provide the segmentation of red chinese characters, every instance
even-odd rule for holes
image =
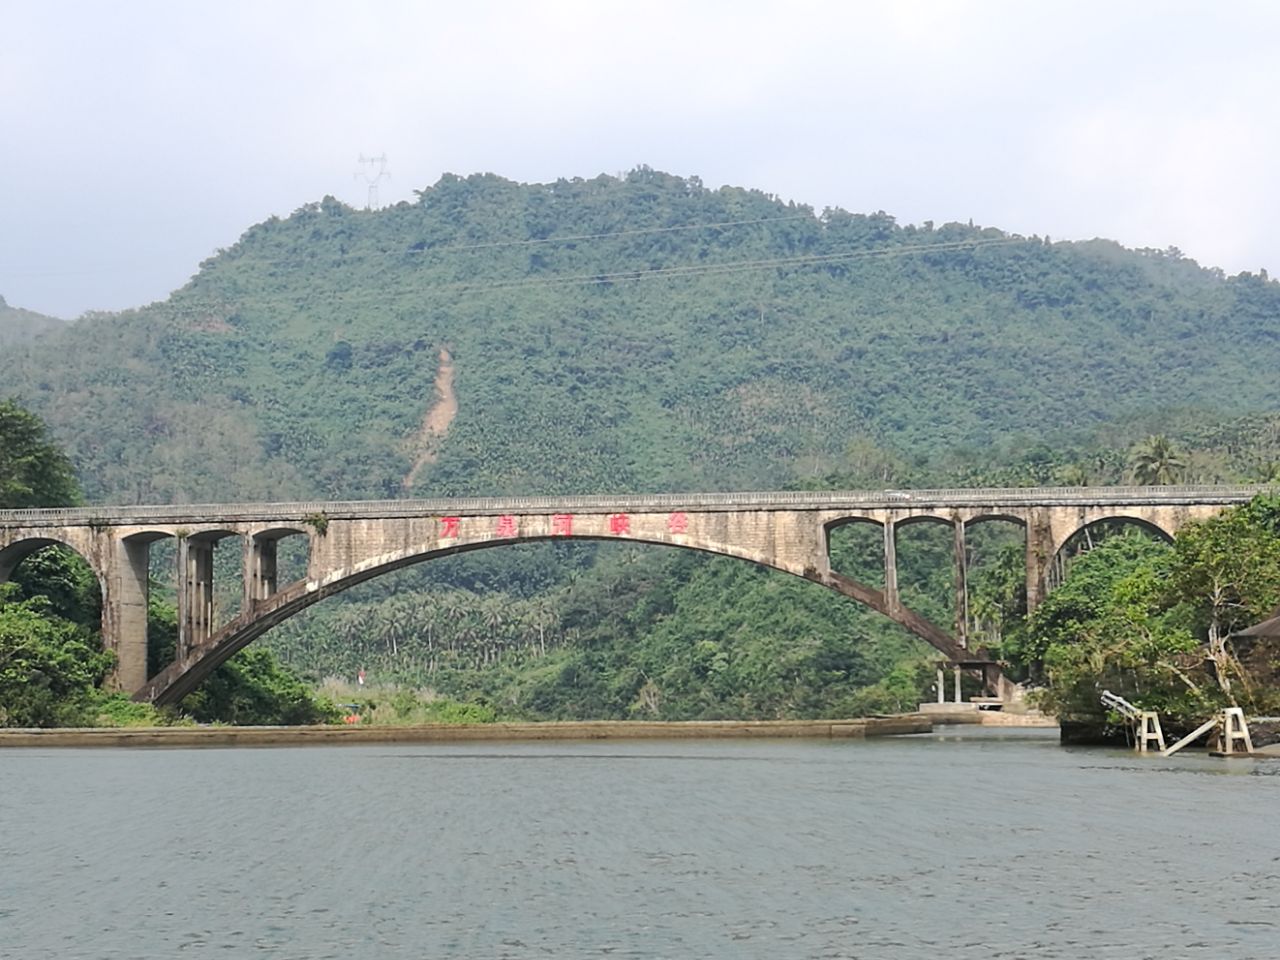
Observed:
[[[688,529],[688,515],[682,512],[674,512],[669,514],[668,521],[668,528],[670,533],[681,534],[686,533]]]
[[[630,520],[628,514],[617,513],[609,516],[608,521],[610,532],[616,535],[621,534],[628,533],[630,529]]]
[[[555,536],[572,536],[573,515],[567,514],[555,514],[552,519],[552,534]]]
[[[508,538],[517,536],[518,531],[516,519],[513,515],[502,515],[497,518],[495,532],[495,536],[503,538]]]
[[[440,534],[441,539],[450,539],[459,537],[459,525],[460,521],[459,517],[453,516],[448,516],[439,518],[443,528]]]

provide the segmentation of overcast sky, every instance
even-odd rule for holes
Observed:
[[[752,2],[326,2],[90,2],[0,0],[0,292],[11,304],[71,318],[88,309],[119,309],[163,298],[251,224],[330,194],[363,207],[366,188],[354,175],[359,154],[387,154],[391,176],[379,186],[383,204],[406,198],[447,173],[488,171],[525,182],[620,172],[640,164],[721,184],[753,187],[814,206],[890,212],[904,222],[963,220],[1061,239],[1107,236],[1131,246],[1177,247],[1207,266],[1280,272],[1274,230],[1280,205],[1280,4],[1265,2]]]

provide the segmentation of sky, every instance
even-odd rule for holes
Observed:
[[[1274,230],[1280,209],[1280,3],[1031,1],[847,2],[474,0],[465,3],[193,0],[181,3],[0,0],[0,293],[10,304],[71,319],[88,310],[119,310],[164,298],[253,224],[329,195],[362,208],[368,196],[359,156],[386,155],[388,176],[377,185],[381,204],[406,200],[447,173],[492,172],[521,182],[622,172],[642,164],[716,185],[749,186],[815,207],[888,212],[904,223],[966,221],[1056,240],[1107,237],[1133,247],[1176,248],[1207,266],[1280,273]]]

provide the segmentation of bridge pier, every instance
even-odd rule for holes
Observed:
[[[955,578],[955,637],[962,648],[967,648],[967,633],[969,617],[969,610],[967,588],[967,551],[965,539],[965,528],[963,520],[957,517],[953,522],[954,532]]]
[[[1025,577],[1026,603],[1027,613],[1031,613],[1043,600],[1046,594],[1048,568],[1054,559],[1055,551],[1052,511],[1042,508],[1031,508],[1026,513]]]
[[[278,539],[261,536],[244,538],[243,551],[244,612],[251,611],[256,603],[266,600],[278,591]]]
[[[133,692],[144,686],[147,680],[149,570],[149,543],[127,539],[116,542],[114,549],[105,550],[109,558],[101,572],[103,614],[102,645],[116,655],[116,664],[104,683],[109,689]]]
[[[895,522],[891,519],[886,518],[883,523],[884,595],[887,606],[891,610],[897,610],[900,604],[899,598],[896,557],[896,535]]]
[[[199,539],[189,536],[179,539],[178,623],[178,641],[175,659],[182,661],[197,647],[203,644],[211,635],[213,618],[213,558],[215,543],[211,540]]]

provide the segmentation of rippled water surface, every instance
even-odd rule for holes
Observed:
[[[1120,752],[1063,750],[1045,733],[1007,737],[974,735],[835,741],[617,742],[199,750],[7,750],[0,755],[0,955],[6,958],[369,957],[573,958],[578,957],[763,958],[1259,958],[1280,958],[1280,761],[1215,761],[1200,755],[1148,761]]]

